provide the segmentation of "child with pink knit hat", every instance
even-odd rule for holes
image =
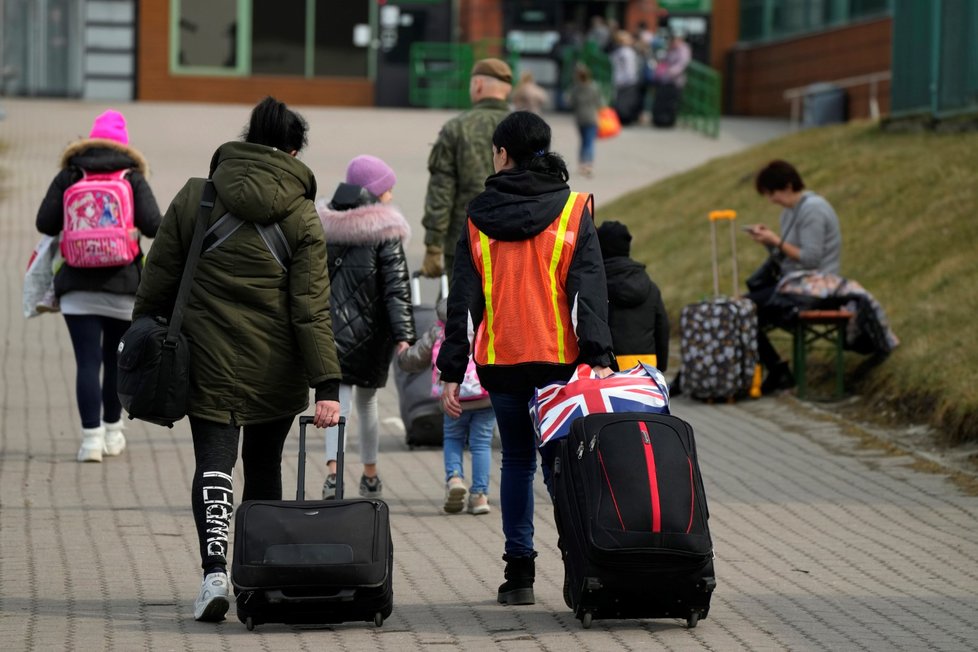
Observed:
[[[404,244],[410,236],[410,227],[401,212],[391,204],[396,175],[387,163],[375,156],[361,155],[349,161],[344,182],[339,184],[331,200],[319,199],[316,204],[326,235],[331,293],[330,303],[333,331],[342,372],[340,391],[341,414],[348,417],[354,400],[357,406],[360,453],[363,470],[359,488],[360,496],[381,499],[383,490],[377,467],[379,440],[379,422],[376,391],[386,384],[395,349],[400,353],[416,340]],[[336,468],[337,432],[335,427],[326,431],[326,453],[328,472],[323,488],[323,498],[330,499],[336,496]]]
[[[110,109],[95,118],[88,137],[71,143],[61,155],[61,169],[53,180],[37,212],[36,227],[43,235],[56,236],[64,234],[67,215],[73,214],[64,198],[71,187],[87,176],[119,176],[123,181],[120,192],[131,193],[131,223],[139,233],[132,232],[137,241],[131,244],[131,262],[116,265],[114,261],[98,267],[62,261],[54,276],[54,291],[69,331],[76,360],[76,395],[81,421],[81,444],[76,457],[79,462],[101,462],[104,456],[118,456],[127,445],[123,432],[122,409],[116,389],[116,353],[121,337],[130,326],[136,291],[140,281],[143,255],[138,246],[138,235],[155,237],[162,218],[158,204],[147,182],[148,166],[142,154],[130,146],[126,120],[120,112]],[[112,212],[113,224],[118,215]]]

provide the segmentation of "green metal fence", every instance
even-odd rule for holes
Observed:
[[[411,45],[409,57],[410,64],[409,101],[412,105],[433,108],[464,108],[470,105],[468,89],[470,74],[474,61],[472,48],[466,44],[458,44],[438,42],[416,42]]]
[[[686,71],[687,81],[683,94],[679,117],[680,123],[713,138],[717,138],[719,134],[719,124],[721,109],[721,78],[719,72],[696,61],[692,61]]]
[[[937,120],[959,114],[978,112],[978,4],[973,0],[931,0],[927,3],[916,0],[894,0],[892,76],[891,87],[891,116],[927,115]]]
[[[412,105],[433,108],[468,108],[471,104],[469,93],[469,85],[471,70],[475,61],[490,56],[506,59],[512,68],[514,76],[518,76],[518,60],[515,55],[504,55],[502,40],[486,40],[473,43],[416,42],[411,45],[409,57],[409,101]]]

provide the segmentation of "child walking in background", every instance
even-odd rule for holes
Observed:
[[[491,445],[495,423],[495,417],[487,392],[482,388],[477,376],[474,362],[470,356],[460,394],[462,413],[458,418],[444,415],[444,439],[443,450],[446,478],[444,512],[458,513],[465,509],[472,515],[489,514],[488,490],[491,459]],[[443,299],[436,304],[437,321],[415,344],[398,356],[398,365],[407,373],[417,373],[432,368],[433,395],[441,396],[440,375],[433,363],[444,340],[444,329],[447,311],[447,302]],[[468,490],[464,482],[463,452],[467,440],[471,457],[471,484]]]
[[[51,183],[37,213],[36,228],[42,234],[61,237],[65,259],[54,273],[54,296],[48,295],[35,310],[56,311],[59,303],[70,335],[76,363],[75,393],[81,420],[81,444],[76,457],[79,462],[101,462],[104,457],[121,455],[127,443],[123,432],[122,407],[117,394],[117,350],[121,337],[129,327],[143,268],[143,255],[138,236],[154,238],[161,224],[160,208],[147,181],[148,165],[142,153],[130,145],[126,120],[120,112],[108,109],[95,119],[88,137],[71,143],[61,156],[61,169]],[[121,237],[127,245],[118,246]]]
[[[410,227],[401,212],[391,205],[396,177],[392,169],[378,157],[362,155],[352,159],[347,168],[345,183],[339,184],[331,201],[319,200],[316,205],[326,236],[331,294],[330,305],[333,331],[342,372],[340,391],[341,415],[349,418],[352,400],[356,400],[359,426],[360,457],[364,467],[358,494],[368,498],[382,498],[383,490],[377,467],[379,436],[377,389],[385,386],[396,345],[399,354],[416,339],[410,293],[408,270],[403,245],[410,236]],[[323,499],[336,498],[336,476],[337,430],[334,426],[326,431],[326,452],[328,471],[323,487]]]
[[[569,102],[574,112],[575,121],[580,137],[580,145],[578,159],[579,164],[578,172],[588,178],[593,174],[594,154],[594,145],[597,133],[598,110],[604,106],[604,102],[597,84],[593,81],[590,70],[583,64],[578,64],[575,69],[574,85],[570,92]]]

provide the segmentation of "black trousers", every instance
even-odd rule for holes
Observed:
[[[780,355],[771,343],[767,335],[768,328],[772,327],[787,328],[792,326],[794,317],[801,305],[797,302],[793,301],[790,296],[776,293],[774,285],[749,292],[746,296],[756,304],[758,315],[758,330],[757,341],[759,357],[762,365],[769,371],[782,362]]]
[[[202,568],[207,572],[226,567],[228,562],[229,530],[234,505],[232,479],[232,471],[237,459],[238,445],[241,427],[190,417],[196,464],[192,487],[192,508],[199,540]],[[242,457],[244,481],[242,500],[282,500],[281,462],[283,446],[295,417],[287,418],[243,427]]]

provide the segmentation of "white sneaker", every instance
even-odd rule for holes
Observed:
[[[475,515],[482,515],[490,513],[491,509],[489,504],[487,495],[485,493],[478,492],[470,494],[467,507],[468,513]]]
[[[105,430],[103,453],[109,456],[116,456],[122,453],[126,446],[126,440],[122,431],[124,425],[121,419],[119,421],[112,423],[103,422],[103,426]]]
[[[457,476],[452,476],[446,484],[445,500],[443,508],[446,513],[460,513],[465,507],[465,503],[467,495],[467,490],[462,479]]]
[[[82,434],[83,438],[81,446],[77,454],[77,460],[80,462],[101,462],[105,444],[105,427],[100,427],[88,429],[82,428]]]
[[[219,622],[223,620],[230,606],[229,595],[229,580],[226,572],[213,572],[204,577],[200,591],[194,603],[194,619],[202,622]]]

